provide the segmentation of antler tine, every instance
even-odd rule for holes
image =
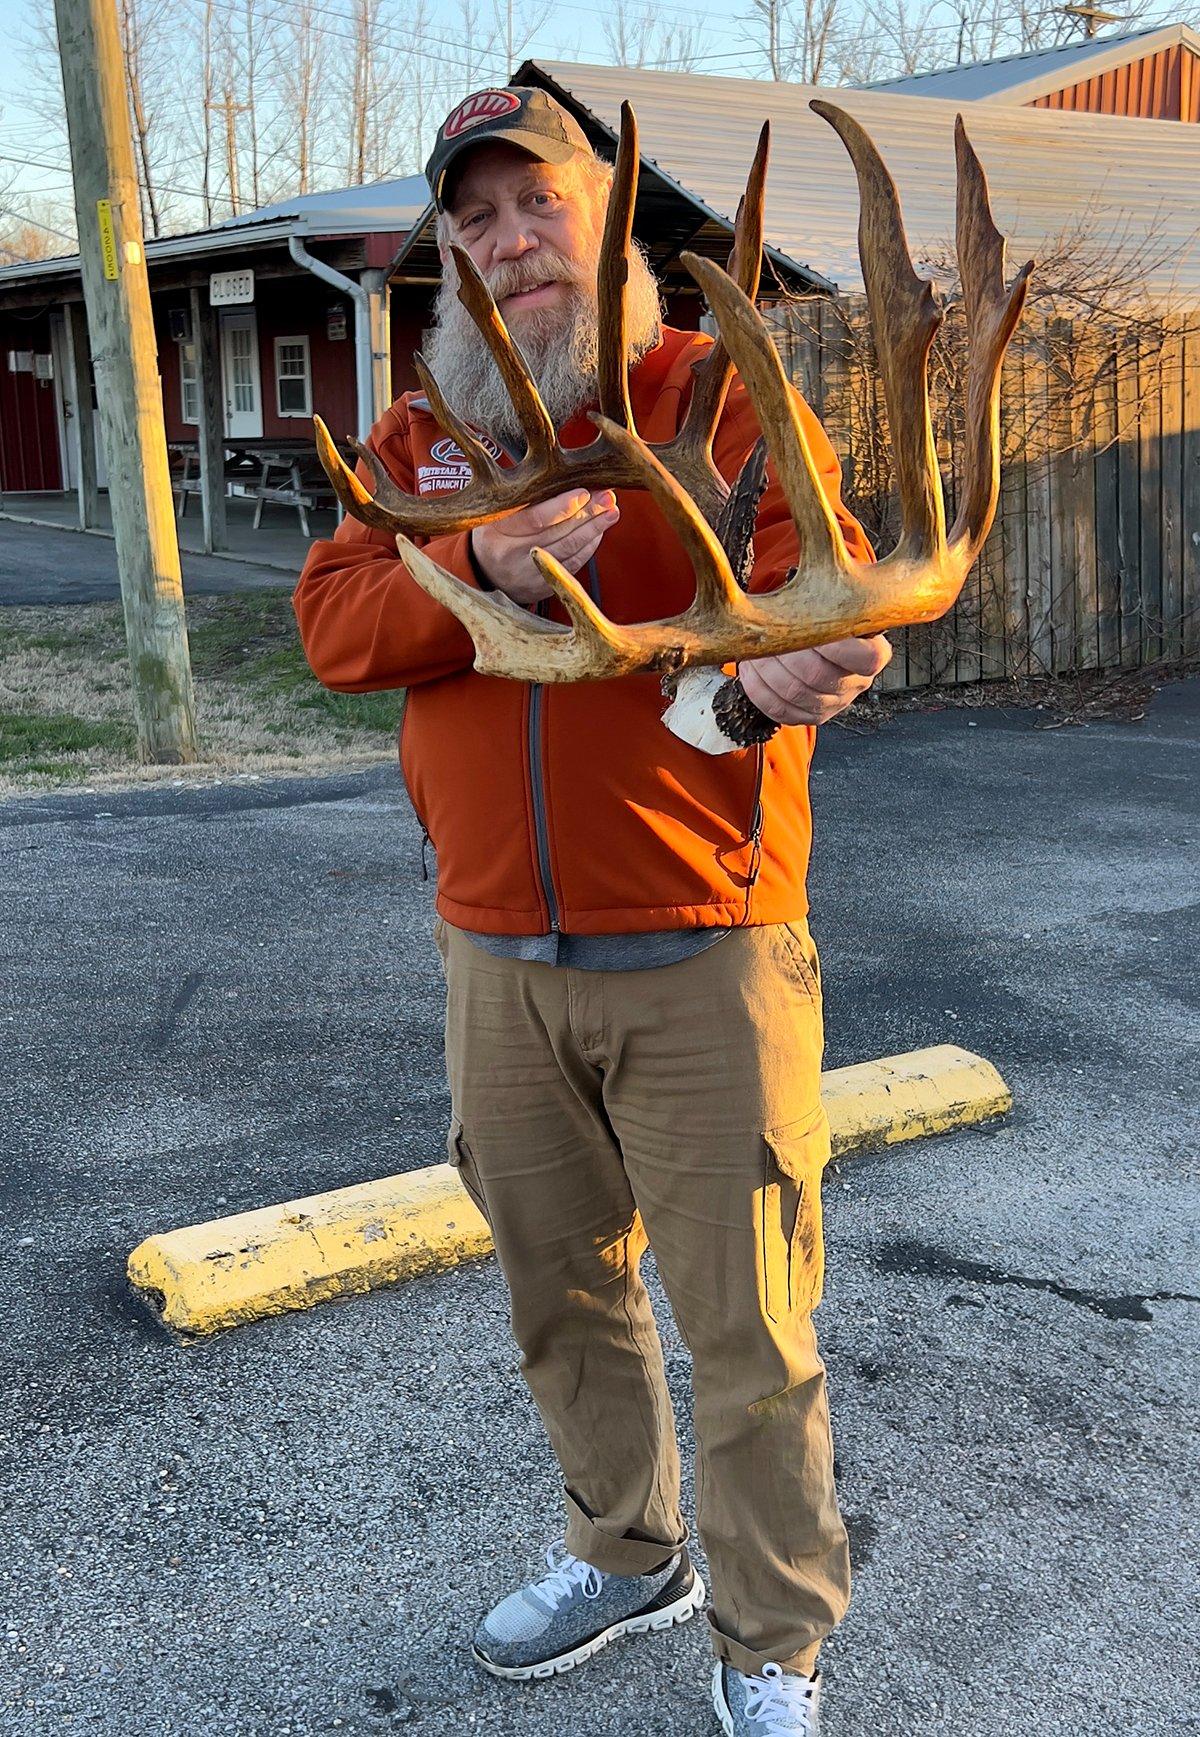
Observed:
[[[867,133],[848,113],[826,102],[814,100],[808,105],[838,133],[855,166],[860,192],[859,250],[890,428],[902,520],[899,551],[910,557],[930,554],[944,546],[945,527],[944,505],[928,400],[926,358],[942,317],[931,283],[917,275],[911,261],[896,185]]]
[[[318,455],[338,498],[345,510],[360,521],[393,533],[397,530],[397,516],[403,514],[407,499],[391,480],[376,455],[358,440],[350,437],[348,443],[371,473],[375,484],[375,495],[368,491],[355,473],[347,466],[321,417],[315,414],[313,418]]]
[[[528,455],[536,463],[549,463],[557,449],[556,430],[542,401],[531,372],[518,346],[509,333],[489,289],[468,254],[456,244],[452,244],[451,251],[459,277],[458,297],[467,310],[484,340],[502,376],[525,438]]]
[[[682,261],[704,292],[735,365],[753,403],[779,480],[801,537],[802,560],[807,565],[829,563],[844,569],[848,559],[841,533],[821,483],[778,352],[763,321],[751,301],[726,273],[699,256],[683,253]]]
[[[646,663],[642,648],[627,631],[606,619],[575,579],[548,552],[535,548],[532,556],[571,617],[573,629],[538,616],[498,594],[484,594],[451,575],[405,537],[399,535],[396,547],[413,580],[453,614],[470,634],[476,648],[475,667],[478,672],[537,682],[594,679],[623,674]]]
[[[952,547],[965,540],[969,550],[968,562],[973,561],[991,526],[999,494],[999,388],[1003,356],[1021,315],[1034,262],[1029,260],[1019,271],[1010,290],[1005,285],[1006,243],[993,220],[985,172],[970,142],[960,114],[955,125],[957,172],[957,248],[969,340],[965,417],[966,447],[962,495],[949,539]]]
[[[694,495],[699,493],[692,480],[712,471],[711,448],[735,367],[720,336],[696,372],[691,399],[680,431],[662,451],[672,469],[686,474]],[[745,189],[736,214],[734,240],[727,267],[729,274],[751,301],[756,297],[761,275],[764,222],[765,187],[770,145],[770,121],[762,125]]]
[[[613,181],[607,208],[598,271],[598,400],[601,413],[625,429],[634,427],[628,384],[627,288],[632,227],[639,168],[638,132],[634,112],[627,101],[622,103],[620,137]]]
[[[436,419],[445,432],[453,438],[466,458],[476,480],[497,483],[500,479],[500,469],[474,433],[450,407],[428,367],[421,352],[416,352],[413,358],[413,365]]]
[[[728,624],[746,611],[745,596],[736,580],[717,535],[685,488],[637,436],[597,413],[591,417],[612,447],[626,459],[641,483],[651,495],[680,540],[692,564],[696,579],[696,597],[687,615],[689,626],[699,631]]]

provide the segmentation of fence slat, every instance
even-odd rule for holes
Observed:
[[[1172,320],[1168,326],[1161,361],[1160,449],[1162,585],[1161,589],[1162,657],[1177,658],[1182,650],[1183,576],[1182,475],[1182,420],[1183,416],[1182,337],[1179,320]]]
[[[1161,385],[1160,352],[1145,335],[1139,344],[1138,367],[1139,396],[1138,447],[1141,503],[1140,518],[1139,586],[1141,607],[1140,663],[1144,663],[1161,656],[1163,611],[1162,606],[1161,438]]]
[[[1139,402],[1137,334],[1124,336],[1118,346],[1116,360],[1119,443],[1118,454],[1118,535],[1120,560],[1119,655],[1121,667],[1136,667],[1141,658],[1140,525],[1141,496],[1139,458]]]
[[[1193,328],[1186,334],[1184,342],[1181,507],[1182,624],[1181,651],[1186,656],[1200,650],[1200,330]]]
[[[1047,367],[1044,352],[1038,344],[1027,345],[1024,358],[1026,425],[1033,445],[1026,471],[1028,637],[1030,672],[1036,675],[1050,673],[1053,668],[1053,582],[1051,516],[1051,437]]]
[[[1072,375],[1079,358],[1069,321],[1055,319],[1047,325],[1048,455],[1050,485],[1052,669],[1059,671],[1074,669],[1078,665],[1077,590],[1079,582],[1079,553],[1077,536],[1081,482],[1074,443]]]
[[[1028,674],[1028,570],[1026,500],[1026,477],[1029,466],[1027,450],[1027,421],[1024,404],[1024,368],[1019,349],[1006,359],[1003,376],[1002,419],[1004,463],[1001,474],[1000,518],[1003,572],[1000,596],[1005,672],[1010,677]]]
[[[1117,392],[1117,360],[1112,342],[1106,339],[1104,363],[1097,380],[1093,399],[1094,439],[1096,596],[1098,663],[1103,670],[1119,665],[1120,652],[1121,552],[1119,524],[1119,458]]]

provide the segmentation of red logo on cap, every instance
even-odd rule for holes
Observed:
[[[501,90],[486,90],[470,96],[453,111],[443,126],[442,135],[444,139],[453,139],[473,126],[496,119],[520,108],[520,99],[510,92]]]

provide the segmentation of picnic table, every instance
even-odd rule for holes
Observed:
[[[336,498],[309,438],[228,439],[225,443],[224,481],[256,502],[254,529],[260,529],[264,506],[269,503],[295,507],[304,536],[310,536],[308,509],[337,505]],[[184,518],[189,496],[201,492],[199,444],[193,441],[170,441],[168,451],[182,462],[174,486],[177,496],[177,520]],[[348,446],[340,449],[349,462],[354,458]]]

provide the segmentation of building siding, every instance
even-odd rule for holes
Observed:
[[[1200,121],[1200,57],[1179,43],[1152,55],[1146,56],[1031,101],[1027,107],[1105,114],[1138,119]]]
[[[9,365],[10,352],[31,353],[35,356],[51,356],[52,350],[48,312],[29,317],[24,315],[0,316],[0,491],[15,492],[58,490],[63,487],[53,378],[38,379],[33,372],[15,372]]]

